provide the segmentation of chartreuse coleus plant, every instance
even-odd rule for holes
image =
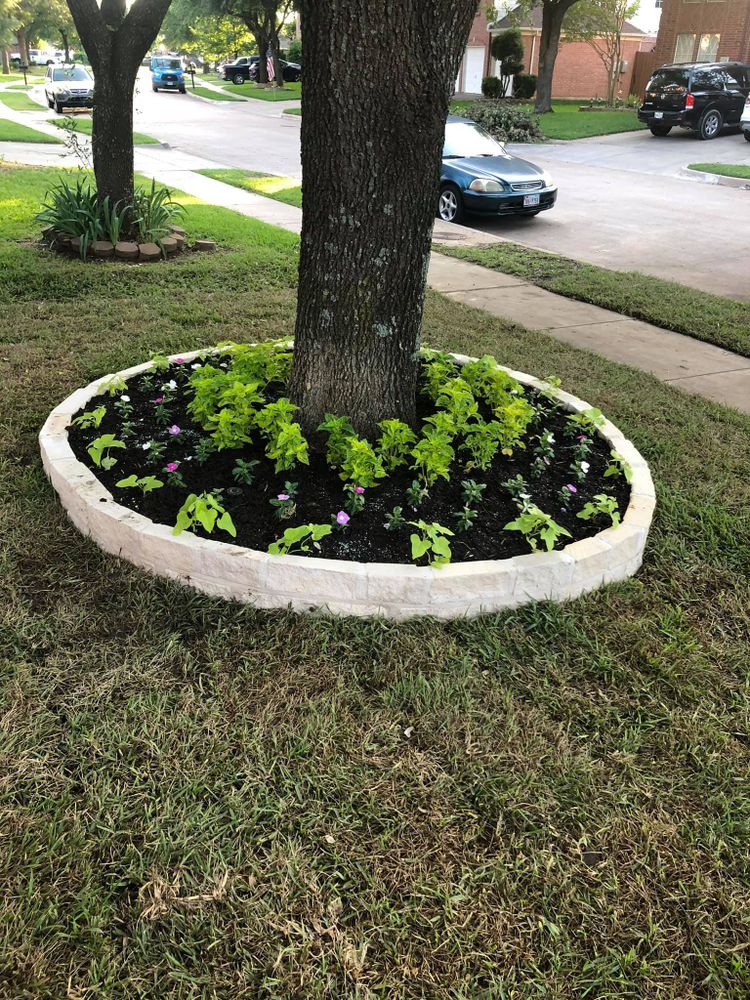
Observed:
[[[173,535],[180,535],[184,530],[194,531],[197,526],[201,526],[209,535],[216,528],[236,537],[236,529],[230,515],[225,509],[221,501],[221,495],[219,491],[213,493],[205,492],[198,494],[191,493],[187,498],[178,512],[175,526],[172,531]]]
[[[396,419],[389,419],[380,422],[378,426],[381,431],[377,446],[378,453],[386,472],[390,473],[407,462],[411,448],[416,442],[416,436],[406,423]]]
[[[125,443],[115,437],[112,433],[99,436],[88,446],[87,451],[95,466],[108,470],[117,465],[117,459],[109,454],[110,450],[115,449],[126,449]]]
[[[332,532],[332,524],[305,524],[292,528],[288,528],[279,539],[269,545],[268,552],[275,555],[283,555],[310,552],[312,548],[319,550],[321,540]]]
[[[592,520],[598,517],[609,517],[613,527],[616,527],[620,522],[619,506],[616,499],[612,496],[601,493],[594,496],[592,501],[587,502],[584,506],[581,511],[576,514],[577,518],[584,520]]]
[[[144,495],[162,487],[165,483],[153,476],[138,477],[135,473],[129,476],[118,481],[115,485],[119,488],[137,488],[141,490]]]
[[[553,550],[558,540],[562,537],[571,537],[570,532],[562,526],[556,523],[550,515],[544,512],[536,505],[530,504],[521,511],[518,517],[504,526],[504,530],[521,532],[533,551],[538,551],[540,541],[548,552]]]
[[[99,428],[108,408],[104,405],[100,405],[93,410],[85,412],[72,420],[72,424],[82,429]]]
[[[429,566],[437,567],[450,563],[452,555],[451,548],[448,538],[454,536],[452,531],[437,523],[430,523],[421,520],[406,522],[418,530],[410,535],[412,561],[416,562],[423,557],[427,557]]]

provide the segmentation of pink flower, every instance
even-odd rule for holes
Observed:
[[[577,493],[577,487],[573,484],[567,484],[565,487],[566,490],[573,494]]]
[[[587,440],[587,436],[582,434],[577,436],[576,440],[581,441],[585,441]]]
[[[348,514],[342,510],[336,514],[336,520],[339,525],[345,526],[349,522],[350,518]]]
[[[277,497],[278,500],[283,501],[288,501],[290,498],[288,494],[284,493],[280,493]]]
[[[354,490],[357,494],[361,495],[365,493],[365,489],[363,487],[359,486],[355,486]]]
[[[153,403],[158,405],[164,402],[164,398],[163,396],[159,396],[153,400]]]
[[[171,472],[175,472],[179,466],[179,462],[169,462],[166,466],[167,471]]]
[[[185,362],[185,359],[182,357],[177,357],[173,360],[178,364],[181,364]]]
[[[181,430],[179,426],[175,424],[168,428],[168,433],[173,436],[179,434]]]

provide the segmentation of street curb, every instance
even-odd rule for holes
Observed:
[[[614,425],[606,420],[597,433],[632,467],[631,498],[621,523],[552,552],[538,552],[504,559],[450,564],[439,569],[404,564],[366,563],[334,559],[278,556],[185,533],[175,537],[170,526],[156,523],[117,503],[91,470],[77,460],[67,438],[72,418],[115,377],[126,379],[153,367],[148,362],[96,380],[73,393],[52,411],[39,435],[43,467],[72,523],[105,551],[154,574],[179,581],[202,592],[266,609],[290,609],[304,613],[322,609],[335,615],[378,616],[400,620],[420,616],[453,619],[506,610],[537,601],[565,601],[634,575],[640,567],[656,501],[653,482],[645,459]],[[566,411],[579,412],[589,409],[589,404],[528,375],[497,366],[523,384],[552,393]],[[204,352],[198,351],[180,356],[188,362]],[[462,355],[452,355],[460,365],[472,359]]]
[[[686,167],[680,169],[677,176],[687,179],[713,185],[728,187],[743,190],[750,190],[750,180],[737,177],[724,176],[706,171],[691,169]]]

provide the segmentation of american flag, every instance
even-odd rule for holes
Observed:
[[[274,68],[274,61],[272,55],[267,56],[267,73],[269,81],[273,81],[275,77]]]

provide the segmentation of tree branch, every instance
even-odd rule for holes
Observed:
[[[70,11],[83,47],[87,54],[96,73],[104,55],[105,41],[105,29],[100,10],[95,0],[67,0]]]
[[[121,43],[123,54],[133,63],[138,64],[150,49],[157,36],[172,0],[135,0],[127,15],[120,25],[118,31],[123,39]]]

